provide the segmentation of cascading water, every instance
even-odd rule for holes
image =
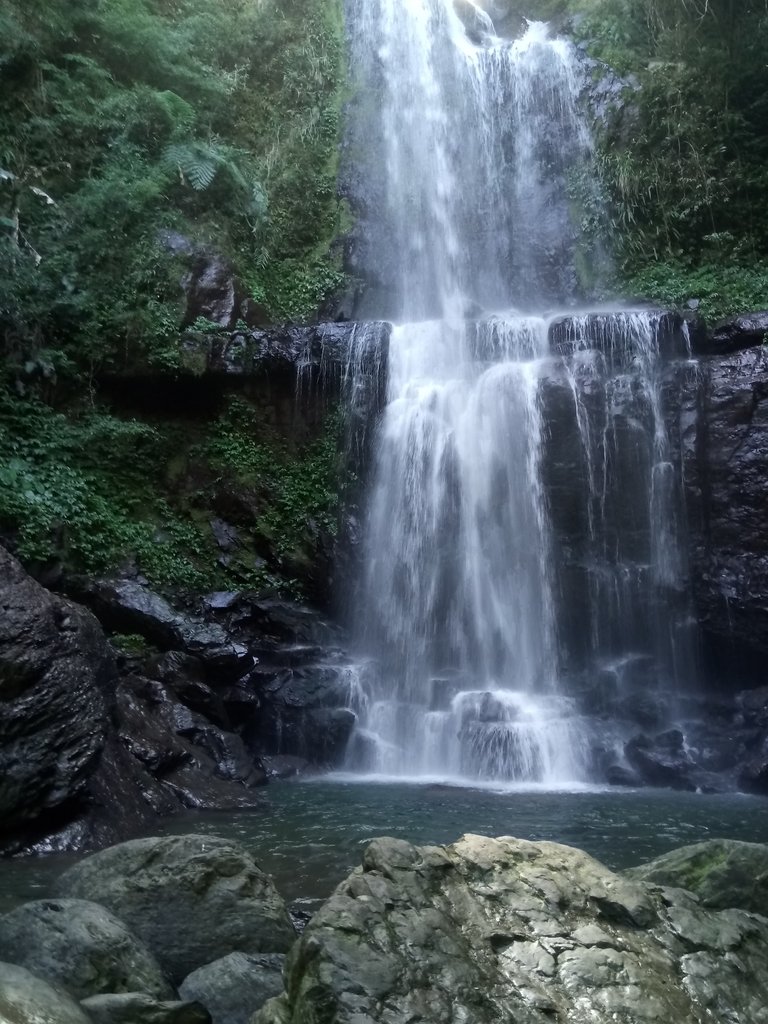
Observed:
[[[370,283],[363,306],[365,314],[392,320],[387,401],[375,447],[355,617],[360,646],[371,658],[357,702],[359,726],[348,755],[348,767],[389,774],[553,783],[588,779],[590,771],[590,728],[563,678],[573,659],[560,626],[563,586],[561,536],[555,528],[544,460],[550,430],[544,382],[564,373],[581,448],[589,542],[583,554],[583,597],[590,609],[592,664],[646,648],[653,629],[635,646],[609,642],[601,607],[615,593],[621,623],[652,602],[654,587],[680,578],[670,514],[674,507],[674,464],[662,418],[654,322],[637,314],[617,342],[631,353],[627,366],[612,360],[610,344],[592,364],[582,351],[592,337],[587,323],[571,317],[563,343],[568,359],[552,359],[553,317],[519,312],[572,304],[578,299],[577,259],[602,258],[573,225],[571,185],[591,179],[592,148],[580,103],[581,77],[573,48],[537,22],[516,42],[497,39],[488,16],[470,0],[350,0],[354,68],[361,87],[356,138],[367,142],[369,199],[358,254]],[[607,505],[614,472],[610,443],[615,395],[629,379],[649,414],[639,427],[648,440],[647,556],[610,550]],[[602,421],[588,396],[602,387]]]

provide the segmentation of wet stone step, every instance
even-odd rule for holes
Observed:
[[[626,363],[638,358],[686,359],[690,354],[690,344],[686,324],[678,313],[671,311],[624,311],[620,312],[596,312],[559,316],[550,321],[548,330],[549,348],[553,353],[568,357],[582,351],[595,350],[604,354],[613,365]]]

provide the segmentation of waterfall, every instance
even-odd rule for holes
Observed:
[[[625,657],[660,656],[657,624],[646,622],[658,591],[677,587],[685,571],[678,556],[676,462],[664,420],[659,348],[666,325],[649,314],[604,314],[605,339],[595,339],[595,318],[553,315],[583,298],[575,265],[605,261],[599,243],[584,236],[574,214],[574,183],[596,192],[592,142],[580,99],[584,80],[574,48],[537,22],[518,40],[501,40],[480,5],[465,0],[349,0],[353,73],[357,85],[349,147],[365,173],[355,258],[368,283],[362,314],[391,321],[386,404],[374,443],[354,617],[359,646],[368,661],[357,700],[358,728],[348,753],[348,768],[390,774],[553,784],[588,780],[594,769],[594,727],[572,678],[596,673]],[[547,463],[552,431],[548,395],[564,395],[579,445],[576,455],[587,532],[577,557],[567,546]],[[640,432],[633,442],[647,476],[642,508],[635,509],[648,551],[625,550],[613,536],[617,451],[615,408],[624,389]],[[586,610],[587,635],[575,636],[564,610],[575,594]],[[672,637],[662,656],[674,662]],[[646,617],[633,633],[631,622],[641,613]]]

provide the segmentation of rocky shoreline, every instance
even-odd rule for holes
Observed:
[[[26,1024],[278,1024],[315,1021],[324,1024],[451,1024],[462,1019],[477,1024],[544,1024],[548,1021],[637,1024],[656,1019],[683,1024],[765,1024],[768,1014],[768,846],[717,839],[682,849],[618,875],[581,851],[559,844],[467,835],[448,847],[416,847],[399,839],[375,838],[364,851],[361,865],[337,888],[299,936],[280,895],[242,845],[206,835],[128,841],[86,858],[61,875],[54,894],[0,916],[0,1019]]]

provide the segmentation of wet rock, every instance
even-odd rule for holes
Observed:
[[[81,1002],[93,1024],[211,1024],[210,1015],[201,1005],[193,1002],[171,1001],[158,1001],[142,993],[127,993],[123,994],[108,994],[91,997]]]
[[[211,530],[220,549],[227,552],[231,551],[239,545],[239,534],[237,528],[221,519],[213,519],[210,523]]]
[[[614,764],[607,767],[605,771],[606,782],[611,786],[637,788],[642,787],[643,781],[640,775],[636,772],[624,766]]]
[[[741,768],[738,778],[739,786],[743,791],[763,795],[768,795],[768,736],[760,744],[757,750],[751,753],[746,762]]]
[[[675,729],[652,739],[646,736],[638,736],[626,743],[624,752],[627,761],[645,783],[652,786],[661,786],[682,790],[695,791],[697,785],[691,778],[692,765],[685,751],[683,734]]]
[[[746,726],[756,726],[760,728],[768,728],[768,685],[751,690],[746,690],[736,696],[736,705],[739,711],[741,719]]]
[[[153,708],[157,701],[147,694],[149,682],[139,677],[128,677],[120,685],[117,696],[118,718],[118,735],[126,750],[153,775],[160,776],[189,761],[190,755],[188,748],[160,717]]]
[[[119,580],[75,581],[73,585],[78,598],[88,604],[106,628],[113,632],[136,633],[164,651],[179,650],[198,659],[202,664],[208,677],[221,681],[232,681],[245,674],[253,664],[253,657],[244,645],[232,641],[221,625],[185,615],[172,607],[169,602],[136,580],[120,579]]]
[[[262,806],[262,796],[254,790],[267,780],[259,760],[247,751],[240,736],[221,728],[177,700],[172,692],[158,682],[131,675],[123,681],[118,692],[118,736],[125,747],[180,805],[189,808],[230,809]]]
[[[304,390],[320,386],[329,393],[339,393],[344,371],[359,346],[363,362],[360,369],[364,374],[369,364],[382,360],[388,346],[392,326],[386,323],[326,323],[303,326],[286,325],[230,334],[187,332],[182,341],[181,358],[183,367],[190,373],[213,378],[251,378],[268,377],[276,383],[292,381],[297,377]]]
[[[651,1020],[696,1024],[704,1019],[757,1021],[764,1019],[768,984],[768,921],[740,910],[716,911],[702,908],[683,890],[659,890],[614,874],[582,852],[555,844],[466,836],[453,846],[418,848],[394,839],[375,840],[365,851],[362,868],[355,871],[314,916],[289,957],[286,969],[286,992],[257,1012],[253,1024],[269,1024],[320,1019],[346,1024],[386,1020],[390,1024],[422,1020],[440,1024],[463,1020],[478,1024],[542,1024],[554,1020],[646,1024]]]
[[[219,690],[214,691],[211,687],[197,678],[191,678],[180,674],[168,683],[168,690],[186,707],[204,717],[216,726],[226,730],[231,728],[231,722],[230,717],[226,709],[222,695]]]
[[[152,678],[168,684],[171,687],[182,686],[191,682],[202,682],[205,677],[204,665],[199,658],[181,651],[170,651],[149,660],[146,664],[146,671]]]
[[[228,329],[233,329],[237,322],[244,297],[241,286],[235,275],[231,266],[219,255],[198,249],[193,252],[191,270],[183,277],[182,284],[187,299],[184,324],[192,324],[199,318],[203,318]]]
[[[311,766],[305,758],[289,755],[264,756],[262,762],[269,779],[275,779],[284,780],[297,777],[306,773]]]
[[[248,1024],[254,1012],[262,1007],[267,1000],[280,994],[283,988],[282,973],[286,956],[277,954],[258,956],[234,953],[201,968],[189,975],[179,986],[179,992],[182,998],[196,1001],[206,1007],[211,1015],[212,1024]]]
[[[686,501],[691,542],[691,574],[697,615],[708,645],[708,662],[715,677],[732,680],[732,690],[764,682],[764,658],[768,650],[768,534],[763,527],[768,485],[765,469],[765,453],[768,448],[768,347],[757,346],[724,357],[705,359],[700,365],[697,403],[684,425]]]
[[[267,755],[290,755],[304,759],[314,764],[327,765],[339,763],[354,728],[356,717],[348,707],[350,702],[349,677],[344,667],[316,666],[303,669],[289,669],[268,680],[259,690],[261,711],[251,740],[261,746]]]
[[[212,836],[190,836],[133,840],[92,855],[67,871],[58,881],[57,891],[65,897],[94,899],[120,917],[151,950],[175,985],[197,968],[236,951],[247,953],[285,952],[296,936],[285,906],[272,883],[243,848],[236,843]]]
[[[99,624],[87,610],[51,594],[31,579],[13,557],[0,547],[0,816],[3,826],[0,848],[23,831],[47,830],[54,814],[66,819],[83,794],[97,767],[107,732],[109,689],[115,673],[111,653]]]
[[[225,621],[229,630],[238,633],[243,639],[252,637],[261,660],[275,650],[279,650],[281,666],[289,648],[302,647],[328,648],[338,645],[341,632],[338,627],[314,609],[294,603],[272,598],[263,598],[255,594],[242,594],[229,609],[229,613]]]
[[[15,965],[0,963],[0,1023],[5,1024],[92,1024],[91,1020],[74,1000],[61,989],[55,988],[23,968]]]
[[[756,346],[762,345],[768,335],[768,311],[761,311],[752,313],[744,314],[721,321],[713,327],[706,344],[698,349],[704,354],[728,354]]]
[[[173,992],[152,954],[115,916],[103,907],[87,900],[45,900],[24,904],[0,918],[0,958],[26,968],[41,979],[64,988],[78,1000],[106,992],[140,991],[161,998],[171,998]]]
[[[601,352],[607,357],[612,365],[621,366],[633,358],[634,352],[623,340],[625,335],[621,328],[628,315],[618,312],[606,312],[554,317],[549,326],[549,341],[552,351],[560,355],[569,356],[578,351],[593,349]],[[658,311],[654,316],[660,354],[666,358],[685,358],[688,354],[688,341],[683,328],[683,319],[674,311]]]
[[[662,886],[686,889],[696,894],[702,906],[718,910],[737,908],[768,917],[768,845],[724,839],[716,839],[675,850],[647,863],[624,872],[625,876],[634,880]]]

